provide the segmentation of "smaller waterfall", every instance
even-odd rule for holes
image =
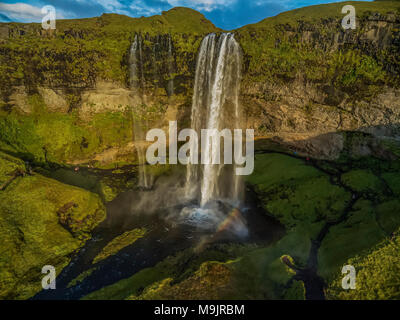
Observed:
[[[138,65],[137,57],[138,45],[138,37],[136,34],[134,40],[132,43],[130,48],[129,63],[130,78],[129,79],[130,89],[132,90],[136,90],[138,86],[138,69],[137,71]]]
[[[169,96],[172,96],[174,93],[174,82],[173,78],[174,68],[173,63],[174,65],[174,59],[172,51],[172,42],[171,35],[168,35],[168,78],[167,91]]]

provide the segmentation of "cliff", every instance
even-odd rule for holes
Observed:
[[[241,28],[237,32],[245,54],[246,71],[243,83],[242,100],[248,111],[249,119],[248,126],[255,128],[259,136],[274,137],[279,142],[285,142],[303,153],[322,158],[337,158],[348,140],[348,135],[337,132],[346,131],[350,132],[359,131],[381,137],[396,137],[399,132],[399,98],[400,9],[399,2],[346,2],[342,3],[308,7],[288,12],[252,25]],[[341,8],[346,4],[355,5],[357,17],[355,30],[343,30],[341,24],[342,17]],[[370,142],[364,153],[379,154],[377,145],[382,142]]]
[[[382,161],[399,159],[400,79],[400,1],[348,2],[357,8],[357,29],[345,31],[341,28],[343,3],[310,7],[291,11],[233,31],[243,50],[243,72],[240,100],[245,109],[247,127],[256,129],[258,151],[277,154],[258,154],[254,173],[247,181],[258,195],[263,210],[285,226],[287,234],[274,245],[249,252],[233,263],[205,265],[199,269],[209,283],[204,291],[195,291],[199,278],[195,275],[178,285],[162,282],[174,298],[218,296],[214,289],[225,285],[230,277],[239,282],[232,294],[241,298],[279,298],[297,296],[304,298],[304,285],[289,287],[294,272],[283,265],[282,256],[289,254],[297,265],[305,267],[314,247],[315,271],[327,283],[327,298],[370,298],[369,286],[356,293],[340,291],[340,265],[348,261],[362,268],[361,276],[366,278],[370,269],[377,273],[371,261],[379,261],[379,270],[390,275],[383,281],[376,275],[365,283],[377,281],[382,289],[374,298],[386,297],[387,282],[398,275],[391,267],[398,264],[398,253],[399,161]],[[168,120],[179,120],[179,127],[189,127],[197,52],[204,35],[221,31],[197,12],[186,8],[175,8],[158,16],[137,19],[114,14],[88,19],[58,21],[56,31],[44,31],[39,24],[1,23],[0,31],[0,239],[2,254],[0,261],[0,298],[28,298],[40,290],[41,266],[51,263],[59,273],[70,260],[70,256],[84,244],[93,229],[105,216],[105,209],[98,196],[75,185],[103,195],[103,202],[113,200],[124,184],[131,186],[135,183],[122,170],[116,186],[106,184],[120,170],[114,170],[101,180],[76,183],[80,176],[71,170],[64,184],[39,174],[45,166],[84,165],[111,168],[137,162],[133,137],[135,124],[150,120],[158,127],[166,126]],[[126,285],[128,294],[122,298],[151,297],[151,283],[175,275],[175,262],[168,259],[157,267],[138,274],[116,286]],[[133,89],[130,82],[129,54],[135,38],[140,40],[138,87]],[[30,173],[30,164],[19,159],[27,160],[38,166]],[[338,161],[326,162],[318,159],[334,159]],[[389,236],[397,244],[393,249]],[[46,238],[49,229],[53,237]],[[325,224],[331,227],[323,232]],[[316,238],[320,248],[315,249]]]
[[[0,62],[1,74],[1,148],[37,162],[74,163],[87,163],[91,161],[99,165],[115,162],[134,162],[132,138],[132,110],[139,107],[150,110],[158,126],[164,126],[167,120],[178,119],[181,127],[188,127],[197,50],[204,35],[221,31],[193,9],[175,8],[158,16],[147,18],[133,18],[112,14],[105,14],[97,18],[58,21],[56,30],[52,32],[43,31],[38,24],[1,24]],[[337,159],[344,150],[352,150],[355,156],[372,154],[391,158],[398,154],[397,144],[399,109],[400,3],[392,1],[350,3],[357,7],[357,29],[344,31],[341,26],[343,3],[308,7],[288,12],[233,31],[242,46],[244,59],[241,101],[246,110],[247,128],[254,128],[259,141],[258,148],[278,144],[306,155],[322,158]],[[142,46],[140,101],[129,87],[129,48],[136,34],[141,38]],[[361,132],[363,139],[353,139],[353,132]],[[172,58],[168,56],[170,39]],[[172,90],[167,87],[172,80]]]

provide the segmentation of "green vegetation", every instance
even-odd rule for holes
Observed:
[[[98,114],[89,122],[83,122],[76,113],[65,114],[61,113],[49,113],[43,103],[40,110],[31,115],[23,115],[14,110],[8,114],[2,112],[0,119],[0,148],[17,154],[36,163],[64,163],[79,160],[85,160],[112,147],[120,147],[132,141],[132,124],[130,114],[125,112],[113,112]]]
[[[298,9],[280,14],[275,17],[266,19],[258,23],[249,25],[237,30],[239,40],[247,56],[248,68],[245,80],[249,83],[265,81],[281,84],[297,79],[314,83],[322,89],[326,86],[332,86],[339,92],[346,92],[355,99],[360,98],[365,99],[381,91],[384,84],[398,85],[400,79],[397,72],[390,72],[390,67],[398,70],[399,62],[395,48],[390,47],[379,51],[373,57],[359,46],[357,42],[350,38],[345,47],[336,36],[341,31],[342,7],[346,4],[351,4],[356,7],[358,28],[353,33],[356,39],[367,30],[368,17],[373,13],[387,14],[399,12],[400,3],[392,1],[376,3],[356,1],[312,6]]]
[[[127,299],[138,300],[173,300],[201,300],[208,299],[213,300],[222,298],[229,292],[230,286],[231,271],[226,263],[214,262],[205,262],[200,267],[190,278],[188,278],[177,284],[173,284],[173,278],[167,278],[148,287],[138,296],[131,296]]]
[[[144,229],[133,229],[135,230],[128,231],[119,236],[118,236],[108,243],[96,257],[94,258],[92,263],[95,264],[102,260],[106,259],[110,256],[115,254],[124,248],[132,244],[142,237],[144,237],[147,231]]]
[[[83,272],[69,283],[67,286],[68,288],[71,287],[75,286],[82,282],[93,273],[96,269],[97,268],[92,268]]]
[[[259,249],[253,246],[219,245],[194,254],[193,249],[186,250],[174,256],[169,257],[152,268],[142,270],[131,277],[118,282],[88,295],[83,299],[210,299],[239,299],[264,298],[271,297],[277,299],[285,297],[289,299],[304,299],[304,288],[302,293],[300,284],[293,285],[288,284],[294,273],[282,262],[277,250],[271,249]]]
[[[113,80],[125,84],[128,76],[127,63],[127,56],[130,46],[135,34],[142,34],[145,38],[143,50],[153,52],[152,43],[157,35],[171,34],[177,59],[176,64],[178,69],[176,73],[180,76],[185,76],[189,72],[202,36],[218,29],[201,14],[188,8],[174,8],[160,15],[147,18],[133,18],[116,14],[104,14],[100,17],[76,20],[57,20],[57,30],[50,34],[43,34],[40,24],[21,24],[13,23],[7,24],[14,36],[10,39],[0,42],[0,70],[2,89],[2,93],[7,95],[10,85],[20,85],[23,81],[33,86],[50,83],[55,86],[68,86],[78,88],[76,92],[70,93],[79,96],[79,91],[85,87],[92,86],[98,78]],[[23,36],[16,35],[21,31],[25,32]]]
[[[343,290],[341,284],[343,277],[341,273],[337,272],[335,280],[331,282],[326,292],[329,299],[360,300],[396,300],[400,299],[400,242],[400,235],[398,231],[391,238],[387,238],[371,249],[355,255],[354,257],[346,261],[343,265],[353,265],[356,270],[356,289],[347,291]]]
[[[344,222],[330,228],[329,232],[322,242],[318,257],[318,266],[319,274],[325,279],[330,280],[341,268],[343,262],[363,251],[372,247],[382,240],[387,235],[382,230],[376,220],[373,207],[371,202],[366,200],[359,200]]]
[[[339,187],[331,184],[328,176],[301,160],[278,154],[265,154],[263,155],[256,155],[255,164],[255,169],[252,175],[248,178],[248,182],[255,186],[256,192],[260,194],[265,208],[271,215],[275,217],[282,223],[289,228],[299,225],[304,222],[312,223],[321,221],[322,219],[335,220],[343,211],[350,198],[349,194]]]
[[[400,225],[400,202],[398,198],[382,203],[376,207],[377,216],[377,220],[381,227],[386,233],[388,235],[390,235],[397,230]]]
[[[328,291],[331,293],[334,279],[338,279],[341,266],[358,255],[367,261],[364,253],[382,241],[386,241],[400,225],[400,203],[396,197],[399,173],[397,162],[387,162],[371,158],[360,158],[356,161],[335,163],[323,162],[317,164],[329,173],[334,177],[330,177],[313,167],[306,161],[279,154],[256,155],[255,172],[248,179],[258,193],[267,212],[281,221],[287,228],[287,235],[277,242],[274,246],[260,250],[260,257],[266,261],[261,270],[252,269],[246,262],[252,261],[249,256],[243,257],[244,270],[248,270],[248,278],[241,276],[244,281],[252,281],[253,286],[268,284],[267,278],[254,277],[254,274],[262,275],[264,269],[275,283],[279,277],[269,270],[269,264],[280,256],[286,254],[290,255],[297,266],[305,266],[310,250],[311,240],[316,238],[323,225],[327,222],[333,223],[324,239],[318,252],[318,273],[328,284]],[[346,212],[351,196],[339,183],[339,176],[345,187],[358,193],[363,197],[354,204],[341,221],[340,217]],[[396,275],[392,274],[388,278],[395,279]],[[386,285],[378,283],[377,288]],[[344,293],[335,297],[344,297]],[[355,298],[353,294],[348,298]],[[265,295],[270,298],[275,296]],[[390,261],[394,257],[388,257]]]
[[[140,271],[129,278],[120,281],[112,285],[103,288],[84,297],[84,299],[110,299],[114,300],[125,299],[131,296],[139,296],[145,288],[153,284],[168,278],[173,278],[175,284],[191,277],[200,267],[204,263],[208,261],[215,261],[224,262],[233,259],[247,251],[256,249],[251,245],[237,245],[231,244],[229,245],[219,245],[215,247],[209,248],[200,252],[194,252],[194,249],[187,249],[165,259],[152,268],[147,268]]]
[[[0,149],[8,154],[0,152],[0,298],[29,298],[41,289],[41,267],[47,264],[54,265],[58,273],[69,263],[71,255],[85,243],[94,227],[106,217],[103,202],[110,202],[122,191],[135,186],[135,169],[118,169],[121,165],[136,164],[133,150],[122,156],[115,155],[132,142],[135,121],[161,121],[168,107],[163,89],[167,80],[174,79],[182,108],[189,106],[197,51],[204,34],[220,31],[200,14],[190,9],[176,8],[157,16],[137,19],[114,14],[105,14],[97,18],[58,21],[56,32],[43,32],[38,24],[5,24],[13,37],[0,40]],[[359,142],[369,141],[370,135],[362,133],[345,133],[345,149],[338,162],[311,161],[276,153],[256,155],[254,173],[246,180],[258,195],[265,211],[285,226],[286,234],[275,243],[265,246],[242,245],[220,245],[197,252],[192,249],[186,250],[132,276],[88,295],[85,299],[305,299],[304,283],[293,279],[295,272],[287,264],[303,269],[307,265],[312,243],[327,224],[331,225],[318,250],[318,274],[325,280],[327,297],[331,299],[399,299],[400,163],[353,155],[352,148]],[[338,105],[346,93],[350,104],[373,97],[386,86],[396,87],[400,84],[398,47],[364,47],[360,38],[367,30],[372,13],[400,15],[400,1],[347,2],[356,6],[359,28],[343,41],[338,39],[343,3],[309,7],[291,11],[235,31],[244,52],[244,84],[268,83],[278,85],[299,81],[312,84],[330,97],[329,104]],[[135,106],[119,106],[117,110],[82,116],[78,108],[84,91],[93,88],[100,79],[116,83],[121,87],[128,87],[128,56],[131,43],[138,33],[143,42],[144,92],[158,101]],[[113,238],[93,260],[95,264],[129,246],[147,234],[145,229],[135,229]],[[39,91],[39,87],[62,88],[68,111],[50,111]],[[345,292],[341,287],[341,267],[345,264],[355,265],[357,272],[357,290]],[[109,169],[104,175],[88,173],[77,174],[65,167],[51,172],[44,169],[59,165],[83,165]],[[10,100],[15,87],[23,87],[27,105],[14,108]],[[382,142],[394,156],[399,155],[398,143],[393,139]],[[155,177],[169,172],[170,166],[154,166],[149,170]],[[93,267],[70,282],[69,286],[77,285],[93,272]],[[166,42],[171,36],[175,61],[166,56]],[[315,102],[308,102],[304,107],[306,115],[312,116]],[[33,173],[20,158],[41,166]],[[170,62],[174,64],[174,73],[164,71]],[[388,36],[399,39],[398,29]],[[353,205],[351,192],[360,197]]]
[[[23,173],[26,171],[25,165],[23,161],[19,159],[6,154],[0,152],[0,190],[6,188],[7,184],[11,181],[15,174],[20,172]]]
[[[349,172],[342,175],[341,179],[344,184],[348,187],[357,192],[366,194],[370,193],[371,194],[380,194],[384,191],[385,187],[381,180],[370,171],[364,170],[354,170]]]
[[[62,184],[56,181],[37,174],[31,175],[24,173],[24,175],[18,176],[0,192],[0,297],[10,299],[25,299],[30,297],[41,290],[42,267],[46,265],[52,265],[56,268],[57,274],[69,263],[71,254],[81,247],[90,236],[90,231],[105,218],[105,210],[100,198],[96,195],[78,188]],[[25,173],[24,162],[4,154],[0,153],[1,179],[12,177],[15,166]]]
[[[385,180],[389,187],[394,193],[397,197],[400,197],[400,174],[399,174],[396,172],[390,172],[382,174],[382,178]]]
[[[284,297],[285,300],[305,300],[305,290],[304,283],[301,281],[294,280],[293,283],[287,290]]]

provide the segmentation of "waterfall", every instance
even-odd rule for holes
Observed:
[[[133,128],[133,132],[135,147],[137,151],[139,174],[139,187],[146,189],[150,188],[152,184],[151,177],[147,172],[146,161],[146,149],[145,138],[147,126],[147,121],[143,114],[141,109],[136,107],[134,111],[132,108]],[[135,102],[139,97],[140,105],[143,106],[143,96],[142,92],[144,87],[144,81],[142,53],[142,40],[140,36],[136,35],[130,47],[129,64],[129,73],[130,77],[129,85],[135,97]]]
[[[202,129],[240,129],[242,116],[239,101],[239,94],[241,71],[241,52],[240,47],[230,32],[219,35],[211,34],[205,37],[201,43],[196,66],[195,82],[192,105],[191,125],[200,138]],[[202,206],[206,205],[210,200],[223,199],[238,200],[241,192],[241,179],[235,175],[235,165],[219,165],[211,164],[197,165],[191,164],[187,166],[186,191],[188,196],[197,198]],[[210,159],[211,155],[211,144],[207,141],[201,158]]]
[[[174,60],[172,50],[172,44],[171,35],[168,35],[168,77],[167,92],[169,96],[172,96],[174,93],[174,82],[173,77],[174,69],[173,64]]]
[[[130,48],[129,63],[129,67],[130,75],[129,82],[131,90],[135,90],[137,89],[138,79],[138,63],[137,59],[138,41],[138,37],[136,34],[134,40],[132,43]]]

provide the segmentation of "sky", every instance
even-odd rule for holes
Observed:
[[[247,24],[254,23],[268,17],[274,16],[282,12],[306,6],[324,3],[340,2],[342,1],[328,0],[99,0],[97,1],[91,0],[1,0],[0,5],[0,22],[16,21],[19,22],[40,22],[45,15],[41,11],[42,7],[46,5],[51,5],[55,7],[57,19],[61,19],[84,18],[98,16],[104,13],[115,13],[127,15],[133,17],[149,16],[157,14],[177,6],[189,7],[202,13],[217,26],[225,30],[232,30]]]

